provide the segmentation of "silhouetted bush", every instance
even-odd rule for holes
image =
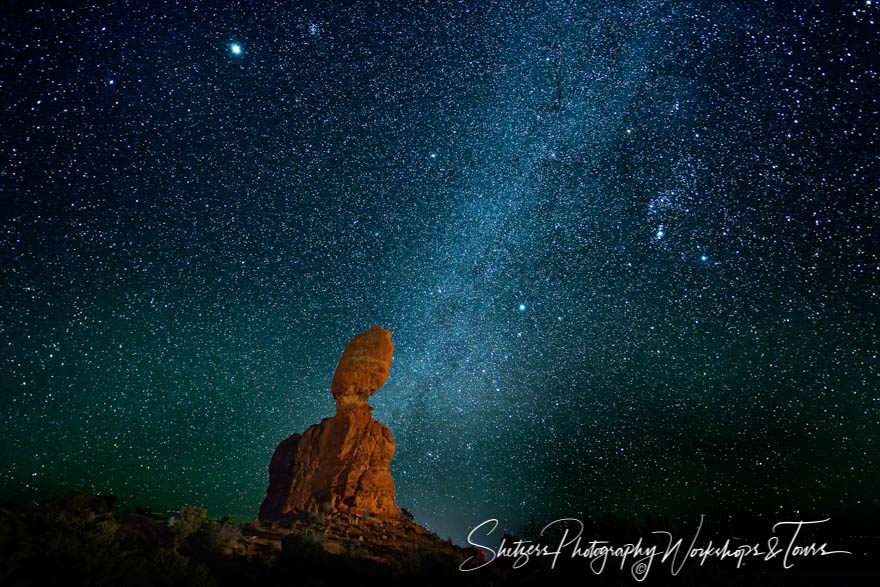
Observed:
[[[227,521],[216,522],[208,521],[202,526],[201,531],[206,534],[210,548],[219,552],[224,552],[232,548],[241,536],[241,527],[236,524],[231,524]]]
[[[207,512],[206,508],[195,506],[183,506],[174,516],[169,519],[168,523],[171,530],[172,539],[175,545],[179,546],[191,536],[200,530],[207,523]]]
[[[6,586],[65,585],[115,586],[216,585],[207,566],[192,561],[167,545],[153,544],[148,548],[124,540],[120,522],[112,518],[94,520],[93,516],[61,511],[55,507],[23,517],[8,511],[0,511],[0,584]]]

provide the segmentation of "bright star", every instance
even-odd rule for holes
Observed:
[[[242,46],[236,43],[234,43],[230,45],[230,49],[231,53],[235,55],[240,55],[242,52]]]
[[[708,261],[708,256],[704,255],[701,255],[700,260],[704,262]]]
[[[518,306],[518,310],[521,312],[523,312],[526,310],[526,306],[525,304],[521,304]]]

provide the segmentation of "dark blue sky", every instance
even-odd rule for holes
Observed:
[[[0,493],[40,500],[75,486],[160,510],[188,503],[208,506],[211,515],[253,519],[266,490],[268,461],[278,441],[334,413],[328,383],[349,337],[377,323],[392,331],[396,350],[389,383],[373,397],[374,415],[395,434],[397,501],[431,529],[458,538],[489,516],[511,529],[564,516],[655,513],[681,520],[742,510],[777,514],[878,507],[878,276],[878,14],[869,2],[559,2],[303,3],[85,3],[73,8],[7,1],[0,22],[0,194],[0,362]]]

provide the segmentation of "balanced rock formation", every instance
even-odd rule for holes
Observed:
[[[352,338],[347,345],[337,365],[331,384],[331,394],[337,402],[337,414],[351,407],[368,406],[367,401],[387,380],[394,349],[391,339],[391,333],[380,326],[376,326]]]
[[[263,521],[279,521],[317,512],[355,515],[368,514],[378,517],[398,518],[401,514],[394,500],[394,483],[390,474],[390,464],[394,451],[394,441],[390,429],[371,417],[372,407],[366,402],[387,380],[393,353],[390,332],[379,326],[375,326],[349,340],[336,368],[331,385],[331,392],[336,402],[336,415],[308,428],[302,435],[293,434],[277,447],[269,466],[270,479],[266,497],[260,508],[259,519]]]

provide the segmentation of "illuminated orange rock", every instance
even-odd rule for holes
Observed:
[[[273,456],[269,468],[270,481],[266,497],[260,508],[259,519],[273,521],[301,513],[321,512],[325,513],[372,514],[378,516],[397,517],[401,514],[394,500],[394,483],[390,474],[390,464],[394,451],[394,441],[390,430],[371,416],[372,407],[366,401],[387,379],[393,352],[391,332],[376,326],[352,339],[347,345],[337,366],[331,385],[331,392],[337,403],[336,415],[308,428],[302,435],[294,434],[280,443]]]
[[[394,349],[391,339],[391,333],[380,326],[375,326],[349,340],[337,365],[331,384],[331,394],[337,402],[337,412],[350,406],[367,405],[368,398],[385,383],[388,377]]]

